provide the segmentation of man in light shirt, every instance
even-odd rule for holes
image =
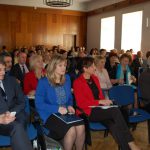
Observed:
[[[11,75],[15,77],[16,77],[17,81],[21,86],[23,89],[23,82],[25,73],[28,73],[29,72],[28,68],[26,64],[27,55],[24,51],[20,51],[22,52],[19,52],[18,59],[18,63],[14,65],[11,71]]]

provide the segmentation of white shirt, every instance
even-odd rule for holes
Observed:
[[[19,64],[20,67],[23,73],[23,66],[25,70],[25,73],[28,73],[29,71],[26,65],[27,64]]]
[[[0,86],[3,90],[5,93],[5,91],[2,80],[0,80]]]
[[[143,63],[143,59],[141,58],[139,58],[139,61],[142,66]]]

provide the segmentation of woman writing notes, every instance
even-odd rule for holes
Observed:
[[[133,85],[131,86],[135,89],[136,88],[133,84],[137,83],[136,82],[136,78],[132,75],[130,67],[129,68],[130,56],[127,54],[123,54],[120,58],[120,64],[118,64],[117,69],[116,78],[121,80],[123,81],[119,83],[122,84]]]
[[[61,140],[63,142],[63,146],[65,150],[72,150],[74,143],[77,150],[82,150],[83,148],[85,135],[83,122],[82,121],[76,122],[72,124],[67,124],[62,121],[55,116],[54,113],[59,113],[63,115],[67,113],[73,113],[74,115],[75,111],[73,107],[72,108],[72,103],[71,84],[69,76],[65,75],[66,69],[66,65],[67,63],[65,58],[60,55],[57,55],[53,56],[47,68],[47,77],[40,79],[37,87],[36,94],[36,106],[41,118],[44,122],[46,129],[47,127],[50,131],[50,136],[55,139],[57,140]]]
[[[121,85],[129,85],[133,88],[135,92],[134,93],[134,108],[138,108],[138,102],[137,98],[136,85],[135,87],[136,83],[136,79],[133,74],[130,68],[129,63],[131,61],[131,57],[127,54],[126,53],[124,54],[120,57],[120,65],[119,63],[117,67],[116,78],[119,79],[121,81],[120,84]],[[131,104],[130,106],[129,104],[128,109],[132,108]],[[136,111],[134,114],[135,115],[137,115]]]
[[[114,107],[114,108],[104,109],[95,106],[101,105],[108,106],[112,104],[112,100],[105,100],[97,77],[94,75],[95,71],[94,59],[90,57],[84,57],[83,60],[82,65],[82,69],[83,73],[75,80],[73,85],[76,102],[78,106],[79,107],[84,110],[84,111],[89,117],[90,121],[96,122],[100,122],[107,126],[115,140],[121,148],[123,150],[139,150],[139,149],[134,142],[132,137],[119,109]],[[76,113],[80,114],[80,111]]]

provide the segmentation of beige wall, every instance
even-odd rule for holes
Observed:
[[[142,36],[141,49],[145,54],[146,52],[146,51],[150,50],[150,2],[145,2],[147,3],[144,3],[132,6],[125,8],[119,10],[113,11],[106,13],[93,16],[89,16],[87,22],[87,47],[89,51],[92,47],[100,48],[100,22],[101,18],[110,17],[110,16],[114,16],[116,17],[116,21],[115,32],[116,32],[115,37],[115,48],[120,49],[121,49],[121,30],[122,22],[121,24],[122,18],[122,14],[131,12],[143,10],[143,19]],[[149,20],[149,27],[146,27],[146,21],[147,17]],[[130,33],[129,34],[130,36]]]

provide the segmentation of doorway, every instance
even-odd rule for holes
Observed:
[[[63,37],[63,45],[64,49],[68,51],[71,50],[72,47],[76,47],[76,35],[70,34],[64,34]]]

